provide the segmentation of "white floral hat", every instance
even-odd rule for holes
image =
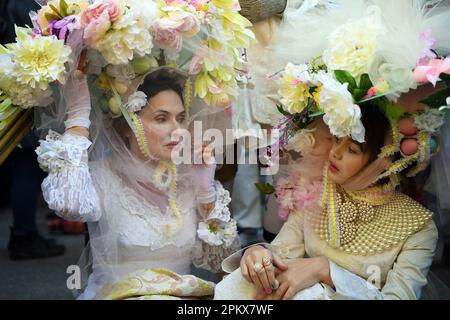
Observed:
[[[284,116],[277,128],[282,130],[280,143],[282,148],[298,150],[291,143],[306,135],[298,132],[306,131],[315,118],[322,117],[333,135],[340,137],[349,137],[360,143],[365,142],[365,129],[362,123],[360,106],[370,102],[379,106],[390,120],[394,133],[394,144],[385,148],[382,156],[388,157],[398,152],[403,162],[396,162],[386,175],[396,174],[413,163],[418,163],[416,170],[411,170],[415,175],[437,149],[434,138],[443,122],[446,100],[450,93],[450,57],[445,57],[450,51],[450,35],[447,30],[450,19],[450,6],[443,1],[401,0],[366,0],[360,1],[334,0],[330,1],[304,1],[302,5],[296,6],[294,1],[289,3],[280,30],[278,40],[274,47],[275,57],[288,63],[285,68],[270,77],[273,81],[277,81],[279,90],[276,97],[271,97],[278,103],[277,108]],[[435,86],[441,80],[444,88],[421,102],[429,106],[428,110],[412,115],[402,110],[395,102],[400,95],[429,82]],[[414,118],[413,123],[416,143],[415,148],[407,149],[403,140],[411,140],[401,124],[409,121],[404,118]]]

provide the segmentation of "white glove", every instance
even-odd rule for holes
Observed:
[[[197,199],[200,204],[207,204],[215,202],[216,198],[215,174],[216,170],[216,164],[215,160],[210,151],[206,151],[204,155],[205,159],[209,164],[191,165],[191,171],[193,175],[196,186],[197,195]],[[200,159],[200,154],[201,156],[203,150],[195,156]]]
[[[67,104],[67,119],[65,122],[66,130],[75,127],[82,127],[89,129],[91,123],[90,120],[91,103],[90,96],[86,75],[78,77],[77,74],[72,74],[68,79],[63,89],[63,94]]]

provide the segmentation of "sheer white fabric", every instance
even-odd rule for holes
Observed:
[[[41,141],[40,147],[38,147],[36,151],[41,168],[50,173],[42,184],[43,196],[50,209],[54,210],[58,215],[67,220],[89,222],[98,220],[101,214],[98,195],[93,185],[89,170],[87,163],[88,159],[87,151],[91,144],[89,140],[81,136],[70,134],[60,135],[54,131],[50,131],[45,141]]]
[[[87,287],[79,299],[92,299],[100,288],[107,283],[126,277],[129,273],[146,269],[159,268],[168,269],[181,275],[191,274],[191,263],[210,271],[218,272],[223,259],[237,249],[238,243],[232,239],[231,243],[226,241],[220,246],[209,244],[197,238],[197,231],[201,218],[197,211],[195,192],[191,181],[178,181],[177,202],[182,221],[178,229],[179,220],[170,210],[170,205],[162,209],[153,200],[160,195],[148,188],[146,194],[142,194],[131,187],[123,173],[117,173],[113,157],[88,163],[87,150],[91,144],[88,139],[67,133],[62,136],[54,132],[50,133],[37,150],[40,165],[50,173],[42,185],[45,199],[58,215],[65,219],[89,222],[88,227],[91,242],[90,246],[93,262],[93,271],[88,280]],[[216,204],[206,221],[212,220],[233,223],[228,206],[231,200],[229,194],[220,183],[216,181]]]

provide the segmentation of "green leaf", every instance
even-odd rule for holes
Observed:
[[[397,122],[406,115],[406,111],[399,105],[395,105],[391,102],[385,98],[383,98],[379,103],[382,110],[387,117],[394,122]]]
[[[58,10],[54,5],[50,3],[49,6],[57,17],[60,19],[62,19],[63,18]]]
[[[448,87],[450,87],[450,75],[448,74],[447,74],[444,73],[440,75],[440,79],[445,82]]]
[[[27,39],[29,34],[29,29],[22,27],[20,27],[16,25],[15,27],[16,37],[17,41],[23,41]]]
[[[429,107],[438,109],[439,108],[446,105],[446,100],[450,95],[450,88],[446,88],[444,89],[439,91],[425,99],[419,102],[424,104],[429,106]]]
[[[285,111],[281,105],[277,105],[277,108],[279,112],[285,116],[292,116],[289,112]]]
[[[61,0],[60,3],[60,12],[63,17],[69,16],[68,15],[68,10],[67,12],[68,6],[65,0]]]
[[[325,113],[322,111],[319,111],[315,112],[309,115],[310,118],[313,118],[323,116]]]
[[[0,104],[0,112],[4,112],[6,109],[10,107],[12,103],[11,99],[8,98],[6,99],[2,102]]]
[[[275,188],[271,185],[270,184],[256,183],[255,185],[258,190],[264,194],[269,195],[270,195],[276,192]]]
[[[347,83],[349,84],[348,88],[350,92],[354,92],[352,91],[357,88],[357,84],[355,79],[349,72],[341,70],[336,70],[334,73],[336,78],[339,82],[343,84]]]
[[[359,89],[365,90],[366,92],[371,88],[373,87],[373,84],[368,74],[363,74],[361,77],[360,82]]]
[[[51,13],[47,13],[49,12],[45,13],[45,17],[47,21],[59,20],[60,18],[57,16]]]
[[[361,99],[367,94],[367,90],[361,89],[357,89],[353,90],[353,91],[352,95],[355,101],[359,101]]]

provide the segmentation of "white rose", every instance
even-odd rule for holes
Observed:
[[[289,151],[294,151],[300,153],[301,153],[310,148],[314,147],[315,143],[314,132],[317,130],[313,129],[305,129],[300,131],[294,136],[294,137],[290,139],[286,149]]]
[[[375,53],[377,48],[377,38],[382,32],[381,27],[373,17],[366,17],[359,20],[343,25],[335,30],[329,37],[328,42],[328,46],[323,55],[323,59],[329,70],[333,71],[338,70],[344,70],[349,72],[352,76],[357,77],[369,72],[369,69],[375,57]]]
[[[365,142],[365,130],[361,120],[361,111],[358,105],[354,104],[352,96],[348,90],[348,84],[342,84],[328,74],[322,74],[321,81],[323,83],[319,98],[319,105],[325,113],[324,120],[329,127],[332,134],[340,138],[348,136],[352,137],[352,139],[361,143]]]
[[[125,105],[126,109],[130,112],[138,112],[142,110],[142,108],[146,106],[147,102],[147,97],[145,93],[140,91],[138,91],[129,96],[129,97]]]
[[[153,48],[153,40],[150,32],[141,21],[135,19],[135,18],[130,12],[122,16],[119,20],[114,23],[113,29],[108,31],[104,37],[96,43],[94,47],[101,52],[102,55],[108,63],[117,65],[126,64],[133,58],[134,53],[143,56],[151,53],[151,49]]]

